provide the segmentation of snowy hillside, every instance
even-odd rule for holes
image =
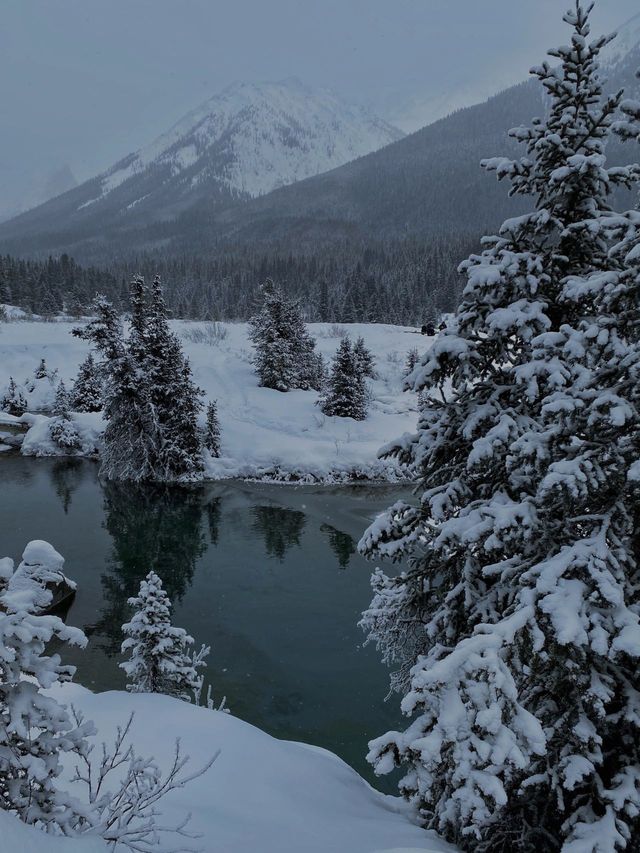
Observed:
[[[309,331],[317,340],[317,348],[328,362],[338,348],[340,332],[348,333],[352,340],[361,335],[375,356],[377,378],[370,382],[372,399],[367,419],[361,422],[349,418],[325,417],[316,404],[317,392],[297,390],[284,393],[259,387],[250,359],[252,351],[245,324],[217,324],[218,335],[213,335],[209,324],[175,321],[172,325],[180,337],[193,368],[196,383],[205,391],[206,399],[217,400],[222,432],[222,458],[209,460],[207,476],[216,479],[235,477],[264,477],[282,479],[298,479],[309,482],[363,477],[397,479],[403,473],[392,464],[376,460],[378,449],[394,437],[415,429],[417,400],[413,393],[404,393],[401,388],[407,351],[415,347],[426,348],[432,341],[410,328],[369,324],[347,324],[337,327],[326,324],[309,324]],[[69,387],[87,351],[87,344],[71,336],[71,323],[14,322],[0,326],[0,395],[12,375],[19,384],[31,376],[42,358]],[[38,455],[58,452],[50,442],[45,416],[25,416],[33,425],[23,445],[23,452]],[[28,396],[30,411],[50,408],[55,390],[45,377]],[[87,445],[94,443],[101,427],[100,415],[75,415]]]
[[[174,219],[195,206],[204,214],[239,200],[248,199],[335,168],[398,140],[403,133],[362,108],[345,102],[326,90],[308,88],[295,79],[276,83],[234,84],[186,115],[167,132],[97,176],[3,225],[10,231],[50,223],[103,240],[110,228],[118,234],[119,251],[123,249],[122,231]]]
[[[101,178],[102,198],[126,181],[147,171],[162,171],[166,180],[181,182],[193,187],[213,179],[233,192],[254,196],[331,169],[379,148],[401,137],[401,133],[387,123],[323,90],[311,89],[294,79],[276,83],[254,84],[236,83],[186,115],[165,134],[108,170]]]
[[[117,725],[135,713],[132,738],[139,755],[154,756],[164,769],[170,765],[175,737],[180,736],[184,753],[193,757],[189,768],[197,769],[220,749],[220,755],[205,776],[181,790],[173,791],[162,803],[163,818],[169,825],[192,813],[189,829],[200,836],[193,840],[161,835],[157,847],[158,853],[179,848],[212,853],[400,853],[446,853],[455,849],[430,833],[410,824],[402,800],[375,792],[357,773],[333,754],[322,749],[298,743],[280,741],[230,715],[204,709],[164,696],[114,692],[94,694],[74,684],[56,688],[54,694],[62,703],[71,703],[97,724],[97,741],[111,742]],[[106,853],[108,847],[96,839],[78,840],[55,838],[21,824],[18,819],[0,812],[1,850],[28,853]]]

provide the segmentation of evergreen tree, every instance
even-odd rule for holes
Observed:
[[[319,388],[324,370],[321,358],[315,352],[315,341],[308,333],[297,303],[287,299],[278,287],[269,278],[262,289],[263,303],[259,312],[250,319],[250,337],[255,349],[253,361],[261,386],[281,391],[286,391],[296,388],[306,389]]]
[[[155,469],[161,474],[160,479],[167,481],[197,479],[203,470],[197,420],[201,405],[201,391],[194,384],[189,362],[184,356],[179,339],[170,330],[159,277],[155,276],[148,304],[142,306],[142,334],[134,329],[133,348],[144,375],[148,378],[150,401],[162,434],[162,442]]]
[[[189,701],[200,682],[189,648],[195,642],[183,629],[172,626],[170,619],[170,603],[158,575],[151,571],[141,583],[138,595],[129,599],[129,604],[136,609],[130,622],[123,625],[122,629],[126,638],[122,644],[122,654],[129,653],[129,659],[119,665],[125,672],[129,682],[128,689],[133,692],[163,693]]]
[[[100,473],[108,479],[141,481],[154,479],[154,462],[156,449],[160,444],[159,430],[148,400],[148,390],[124,336],[118,314],[106,299],[99,297],[94,304],[95,319],[83,328],[74,330],[74,334],[93,343],[104,359],[100,369],[105,378],[104,393],[104,416],[107,423],[103,436],[100,460]]]
[[[96,366],[93,355],[90,351],[87,357],[81,364],[71,394],[71,406],[74,411],[81,412],[99,412],[102,408],[102,382]]]
[[[407,353],[405,364],[405,369],[404,371],[405,377],[408,377],[410,373],[412,373],[418,363],[419,359],[419,353],[417,348],[413,346]]]
[[[69,418],[70,400],[70,395],[67,391],[65,383],[61,380],[57,387],[52,412],[54,416]]]
[[[213,457],[220,457],[220,427],[217,412],[217,406],[215,401],[210,401],[207,407],[206,416],[206,422],[204,438],[204,445]]]
[[[345,337],[341,341],[333,361],[331,372],[324,395],[320,398],[320,406],[323,413],[329,416],[350,417],[356,420],[362,420],[366,419],[367,401],[367,394],[363,376],[360,370],[360,363],[356,359],[349,339]]]
[[[202,465],[197,418],[200,407],[200,392],[194,385],[189,364],[182,352],[179,340],[170,332],[159,280],[155,279],[150,296],[141,277],[135,276],[131,288],[131,319],[129,336],[125,339],[117,313],[105,299],[99,298],[95,305],[96,318],[85,327],[74,331],[76,335],[92,342],[104,357],[99,373],[104,377],[104,412],[107,423],[103,439],[101,471],[106,478],[141,481],[181,482],[195,480],[201,475]]]
[[[79,629],[66,626],[57,616],[36,616],[35,611],[42,603],[42,595],[51,596],[38,582],[15,584],[0,595],[0,808],[16,815],[26,823],[37,825],[51,832],[73,835],[78,821],[89,812],[57,784],[62,772],[61,757],[65,754],[88,755],[87,735],[92,734],[92,727],[87,724],[76,725],[65,707],[43,691],[72,679],[75,668],[61,664],[59,655],[45,656],[46,646],[53,642],[85,646],[87,640]],[[48,570],[57,574],[64,560],[47,542],[31,542],[24,551],[23,561],[16,574],[24,576],[23,566],[38,567],[41,575]]]
[[[77,450],[81,445],[80,435],[75,424],[69,414],[70,396],[62,380],[57,387],[53,410],[53,417],[49,424],[49,432],[52,439],[59,447],[67,451]]]
[[[39,365],[34,372],[35,379],[49,378],[49,372],[47,368],[45,359],[42,358]]]
[[[364,377],[375,378],[375,362],[372,352],[366,347],[364,339],[361,335],[356,340],[353,346],[353,354],[359,373]]]
[[[637,498],[626,484],[631,458],[637,459],[638,412],[615,398],[624,373],[629,390],[635,387],[616,328],[616,314],[596,308],[595,292],[607,293],[617,261],[608,239],[611,191],[633,180],[633,169],[606,169],[604,151],[622,96],[603,97],[596,59],[609,38],[589,42],[589,11],[579,3],[564,17],[573,29],[571,44],[549,53],[560,64],[533,69],[551,102],[548,118],[511,132],[528,150],[522,160],[487,160],[486,167],[511,180],[513,194],[533,196],[536,210],[505,223],[498,236],[485,240],[485,252],[466,261],[467,284],[460,307],[409,382],[423,396],[417,432],[386,449],[386,453],[413,465],[418,473],[419,505],[398,502],[368,529],[359,547],[366,555],[408,560],[408,569],[396,577],[373,574],[374,598],[361,623],[388,662],[397,665],[391,685],[403,694],[402,711],[413,718],[405,732],[389,732],[371,743],[369,758],[381,774],[402,763],[408,768],[399,788],[415,805],[423,821],[466,849],[489,851],[598,851],[622,849],[638,834],[640,767],[638,751],[640,629],[635,513]]]
[[[0,402],[0,409],[10,414],[18,417],[24,414],[27,409],[27,403],[25,395],[17,385],[12,377],[10,377],[8,386]]]

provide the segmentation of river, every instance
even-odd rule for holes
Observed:
[[[130,615],[126,599],[137,591],[141,578],[152,568],[161,576],[173,603],[173,623],[187,629],[197,642],[212,646],[206,677],[212,684],[216,700],[225,695],[232,713],[278,737],[305,741],[333,750],[377,786],[390,791],[388,780],[376,780],[365,760],[368,739],[402,723],[396,696],[385,702],[389,676],[374,647],[363,647],[364,636],[356,623],[371,597],[369,581],[373,566],[356,553],[356,543],[370,519],[408,491],[370,484],[350,487],[305,487],[229,482],[209,484],[188,489],[164,489],[99,482],[95,463],[85,460],[34,459],[13,455],[0,459],[0,556],[12,556],[16,562],[30,539],[47,539],[66,559],[65,572],[78,583],[78,592],[66,618],[68,623],[81,627],[90,638],[86,650],[61,649],[65,661],[77,665],[76,680],[94,690],[122,689],[125,684],[120,662],[121,625]]]

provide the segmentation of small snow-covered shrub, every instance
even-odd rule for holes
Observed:
[[[68,451],[77,450],[81,447],[81,439],[76,426],[70,418],[60,417],[56,417],[51,420],[49,427],[49,432],[52,440],[61,448]]]
[[[205,344],[211,346],[217,346],[228,337],[228,329],[222,324],[216,321],[212,321],[191,329],[187,329],[183,334],[183,338],[195,344]]]
[[[127,743],[134,718],[132,713],[126,724],[117,728],[114,742],[110,746],[103,742],[99,760],[92,761],[94,747],[92,743],[82,754],[71,781],[85,786],[89,805],[86,819],[80,822],[78,831],[102,837],[115,849],[121,846],[135,853],[158,850],[159,834],[174,834],[183,838],[198,838],[187,830],[190,814],[179,823],[171,826],[164,826],[156,821],[161,815],[157,808],[157,803],[173,790],[182,788],[208,771],[218,756],[219,751],[200,769],[190,773],[183,772],[190,759],[181,753],[180,740],[176,740],[171,766],[164,775],[155,759],[139,756],[132,745]],[[72,708],[73,717],[79,729],[86,726],[82,713]],[[172,850],[189,850],[194,849],[181,847]]]
[[[25,413],[27,409],[27,403],[25,395],[22,388],[17,385],[13,377],[10,377],[9,383],[2,398],[0,400],[0,409],[14,416],[19,417]]]
[[[344,338],[347,334],[346,329],[342,326],[338,324],[332,324],[329,328],[328,333],[328,337],[335,338]]]

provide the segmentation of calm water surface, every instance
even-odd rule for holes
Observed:
[[[213,484],[188,490],[167,490],[99,483],[94,463],[82,460],[39,460],[13,456],[0,459],[0,555],[18,560],[27,541],[38,538],[50,541],[66,558],[65,572],[78,583],[78,593],[67,617],[68,623],[82,627],[90,639],[85,651],[63,649],[64,660],[77,665],[77,680],[94,690],[124,688],[124,678],[118,666],[122,624],[130,615],[126,599],[137,591],[141,578],[152,568],[161,576],[174,605],[174,622],[212,648],[207,675],[217,699],[224,694],[233,713],[278,737],[307,741],[334,750],[371,781],[375,781],[364,759],[368,739],[400,724],[397,697],[385,703],[389,675],[373,648],[362,646],[363,635],[356,622],[370,599],[369,579],[373,566],[354,552],[356,542],[370,519],[403,494],[403,490],[369,486],[334,489],[237,483]]]

